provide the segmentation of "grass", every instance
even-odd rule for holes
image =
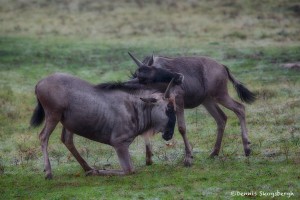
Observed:
[[[258,192],[257,198],[270,199],[270,196],[259,196],[259,192],[293,192],[291,199],[298,199],[300,194],[300,125],[300,86],[299,71],[281,68],[282,63],[299,61],[300,56],[299,33],[299,19],[297,12],[298,1],[257,2],[253,1],[192,1],[184,2],[168,1],[160,4],[147,2],[139,4],[134,1],[127,1],[120,4],[116,1],[105,2],[88,1],[70,4],[66,1],[3,1],[0,5],[0,158],[0,199],[240,199],[256,197],[233,196],[231,192]],[[252,154],[250,158],[244,158],[243,153],[238,120],[233,113],[225,109],[228,119],[220,156],[214,159],[207,158],[216,138],[216,126],[214,121],[202,107],[186,111],[188,134],[194,153],[194,165],[190,168],[183,167],[183,154],[184,146],[180,135],[176,131],[172,146],[166,146],[159,134],[152,139],[154,154],[154,166],[145,166],[145,152],[142,138],[137,138],[131,146],[130,150],[137,173],[127,177],[86,177],[79,165],[60,141],[60,126],[52,133],[49,148],[54,177],[51,181],[44,181],[43,164],[38,135],[42,127],[34,129],[30,128],[28,123],[35,105],[34,86],[41,78],[58,71],[70,73],[93,83],[97,83],[118,80],[126,80],[135,67],[126,52],[131,51],[140,58],[153,53],[171,56],[186,55],[203,55],[212,57],[229,67],[236,78],[246,84],[259,97],[253,105],[247,105],[247,123],[251,142]],[[114,151],[108,146],[90,141],[77,136],[74,141],[79,151],[91,165],[100,168],[120,168]],[[237,99],[234,89],[230,85],[230,94]]]
[[[103,199],[133,199],[137,198],[142,199],[150,199],[161,198],[165,199],[200,198],[220,198],[229,197],[231,191],[271,191],[275,186],[285,191],[295,190],[296,184],[293,180],[293,176],[287,172],[293,170],[293,166],[284,166],[279,163],[275,163],[267,161],[257,164],[241,165],[240,160],[228,160],[223,163],[219,160],[208,160],[204,157],[197,157],[202,163],[197,161],[192,168],[184,168],[180,166],[173,166],[157,164],[150,167],[140,166],[137,170],[137,174],[127,177],[87,177],[83,176],[80,169],[73,164],[69,164],[56,168],[56,176],[54,181],[44,181],[42,173],[33,173],[25,169],[26,173],[10,174],[6,175],[7,184],[16,185],[21,189],[6,188],[4,194],[10,194],[2,198],[31,198],[40,199],[44,197],[54,199],[69,198],[86,199],[84,198]],[[264,176],[280,176],[275,180],[268,181],[259,177]],[[17,175],[22,177],[22,182],[13,178]],[[266,165],[270,165],[269,170],[262,170]],[[240,172],[238,173],[232,173],[232,168]],[[291,179],[288,183],[282,177]],[[287,171],[282,174],[277,171]]]

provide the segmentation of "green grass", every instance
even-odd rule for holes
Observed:
[[[0,177],[0,199],[242,199],[254,197],[231,196],[231,191],[248,192],[293,192],[291,199],[298,199],[300,195],[300,80],[299,71],[283,69],[281,63],[295,62],[300,60],[299,30],[300,24],[297,15],[297,1],[273,1],[261,3],[256,1],[200,1],[153,3],[143,3],[139,6],[135,1],[99,3],[91,0],[81,4],[73,4],[66,1],[3,1],[0,5]],[[194,155],[194,164],[190,169],[183,166],[184,147],[182,139],[177,131],[173,140],[173,146],[166,146],[160,135],[155,136],[152,141],[154,153],[154,166],[145,166],[145,149],[142,138],[137,138],[131,146],[130,150],[137,174],[124,177],[86,177],[79,165],[60,141],[61,125],[57,127],[50,138],[49,149],[54,177],[51,181],[44,180],[43,164],[38,135],[42,127],[34,129],[29,127],[29,121],[36,102],[34,94],[35,84],[42,78],[57,71],[73,74],[92,83],[96,83],[119,80],[127,80],[136,67],[128,56],[127,51],[131,51],[140,59],[152,53],[170,56],[187,55],[203,55],[212,57],[230,68],[235,77],[257,94],[258,98],[254,105],[246,105],[249,136],[251,142],[252,154],[250,158],[244,158],[238,120],[231,111],[223,109],[228,116],[220,157],[213,159],[207,158],[216,140],[216,124],[201,105],[196,109],[186,111],[188,137],[193,147]],[[75,140],[75,144],[80,152],[90,165],[97,168],[118,169],[119,165],[115,152],[108,146],[87,140],[78,136]],[[238,100],[235,90],[230,86],[230,94]],[[270,196],[260,198],[270,200]]]
[[[3,199],[12,198],[22,198],[26,199],[31,198],[40,199],[44,198],[55,199],[67,198],[86,199],[153,199],[157,198],[168,199],[174,199],[219,198],[230,197],[230,191],[272,191],[277,188],[282,191],[294,191],[298,184],[291,172],[295,169],[296,165],[287,165],[280,163],[269,161],[260,162],[255,164],[251,162],[247,164],[243,159],[237,159],[233,158],[225,161],[218,160],[209,160],[204,156],[196,156],[197,160],[193,167],[189,168],[183,168],[181,164],[171,165],[159,163],[152,166],[141,166],[137,167],[137,174],[125,177],[85,177],[82,173],[80,168],[74,164],[64,164],[55,168],[55,179],[51,181],[45,181],[42,173],[37,167],[33,173],[24,167],[21,171],[19,167],[13,167],[11,170],[18,173],[8,173],[2,177],[7,185],[15,185],[18,189],[11,187],[4,188]],[[277,177],[271,180],[267,180],[261,177]],[[14,177],[22,177],[22,181]],[[269,167],[265,169],[267,164]]]

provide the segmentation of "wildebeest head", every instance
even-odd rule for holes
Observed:
[[[156,130],[155,131],[163,132],[162,138],[167,141],[171,139],[172,139],[176,122],[176,118],[175,109],[176,108],[175,101],[174,97],[170,94],[170,89],[174,83],[174,79],[172,79],[169,84],[163,96],[157,96],[149,98],[141,98],[141,100],[148,104],[149,104],[153,105],[152,114],[150,114],[154,117],[152,119],[152,124],[153,124]]]
[[[129,52],[128,53],[138,67],[138,69],[133,74],[133,78],[138,78],[139,82],[144,84],[151,83],[158,83],[156,82],[164,83],[162,82],[169,83],[173,78],[174,80],[174,84],[178,85],[182,83],[184,78],[182,74],[169,71],[169,70],[151,65],[152,62],[153,64],[153,55],[150,59],[146,64],[141,62],[136,58]]]

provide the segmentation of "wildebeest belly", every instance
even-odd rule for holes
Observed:
[[[190,108],[194,108],[200,105],[201,105],[204,100],[204,99],[200,97],[196,97],[191,95],[192,96],[185,96],[184,99],[184,108],[188,109]]]
[[[89,139],[95,141],[107,144],[109,144],[110,141],[113,124],[109,123],[107,119],[99,112],[96,109],[90,112],[87,112],[87,111],[83,109],[77,108],[75,113],[74,110],[68,110],[64,112],[61,122],[65,128],[74,133],[81,136]]]
[[[183,86],[184,94],[183,99],[184,97],[184,107],[187,108],[194,108],[200,105],[204,100],[206,96],[206,92],[204,83],[200,80],[195,78],[190,78],[187,80],[186,81]]]
[[[91,140],[106,144],[109,144],[110,142],[111,133],[110,130],[104,130],[104,128],[101,128],[98,130],[94,128],[89,125],[80,124],[73,126],[75,125],[71,125],[70,127],[69,123],[66,123],[62,122],[63,126],[68,130],[76,134]]]

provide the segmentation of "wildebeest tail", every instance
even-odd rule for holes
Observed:
[[[40,102],[39,103],[39,99],[36,107],[31,118],[30,123],[31,126],[36,127],[40,125],[44,120],[45,116],[45,113],[43,108]]]
[[[241,82],[234,78],[227,66],[223,65],[228,73],[229,79],[233,84],[237,92],[239,97],[242,101],[247,103],[249,104],[253,103],[256,99],[256,95],[245,87]]]

